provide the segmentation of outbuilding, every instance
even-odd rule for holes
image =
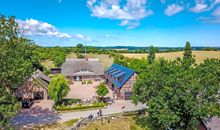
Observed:
[[[112,66],[105,71],[105,82],[109,88],[110,89],[113,91],[114,97],[116,99],[120,99],[129,100],[133,93],[133,86],[137,77],[137,73],[132,69],[126,67],[118,64],[113,64]]]

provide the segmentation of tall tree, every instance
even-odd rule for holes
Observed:
[[[29,77],[33,72],[34,70],[34,66],[37,65],[37,56],[35,56],[34,46],[35,46],[31,41],[21,37],[19,37],[19,29],[14,17],[11,17],[7,18],[4,16],[0,16],[0,71],[0,88],[1,86],[0,93],[4,95],[0,95],[0,119],[1,117],[0,123],[0,127],[4,127],[4,126],[8,125],[10,120],[16,112],[18,107],[17,106],[17,101],[13,96],[14,92],[18,87],[24,83],[25,79]],[[14,106],[12,105],[15,104]]]
[[[52,100],[54,100],[56,104],[59,104],[62,100],[68,93],[70,89],[68,83],[66,79],[63,75],[56,75],[50,82],[48,90],[48,93]]]
[[[141,73],[134,87],[134,95],[132,98],[134,102],[138,102],[147,103],[149,108],[147,110],[151,119],[152,123],[160,129],[197,129],[200,120],[209,116],[219,116],[220,106],[219,101],[220,97],[218,95],[219,88],[220,68],[220,60],[208,60],[198,66],[192,67],[186,69],[182,67],[182,61],[167,61],[162,59],[151,64],[145,71],[146,72]]]
[[[84,48],[83,44],[79,43],[76,45],[76,52],[78,53],[82,53],[84,49],[82,48]]]
[[[188,67],[194,64],[195,63],[195,59],[193,58],[191,46],[189,42],[186,42],[186,44],[184,50],[183,56],[183,60],[185,67]]]
[[[147,58],[149,63],[152,63],[155,59],[155,53],[156,49],[152,46],[150,46],[149,49],[148,53],[148,57]]]

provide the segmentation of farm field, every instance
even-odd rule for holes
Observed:
[[[202,63],[205,59],[209,58],[213,58],[220,59],[220,51],[193,51],[193,55],[195,55],[196,62],[198,63]],[[180,59],[183,55],[183,51],[179,51],[181,52],[177,52],[161,53],[156,53],[156,57],[157,59],[160,58],[164,58],[169,60],[173,60],[178,57],[180,57]],[[147,56],[147,54],[137,54],[127,53],[125,54],[121,54],[124,55],[125,57],[132,58],[146,58]]]

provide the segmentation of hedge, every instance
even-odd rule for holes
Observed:
[[[106,106],[106,103],[102,102],[99,102],[95,103],[91,105],[81,105],[73,106],[75,107],[60,105],[62,106],[54,106],[54,108],[58,111],[74,110],[79,110],[93,108],[97,108]]]
[[[65,105],[65,106],[74,104],[82,101],[80,100],[82,99],[63,99],[61,104]]]

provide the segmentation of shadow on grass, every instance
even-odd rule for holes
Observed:
[[[142,129],[149,130],[157,130],[159,129],[153,126],[151,121],[149,117],[144,115],[137,115],[139,116],[134,116],[133,119],[135,121],[135,125],[136,125],[142,128]]]

